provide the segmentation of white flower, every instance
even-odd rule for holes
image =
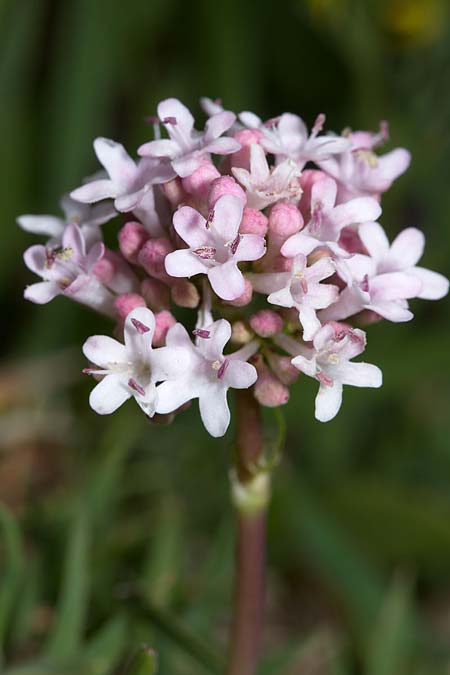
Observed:
[[[224,356],[223,350],[231,335],[231,324],[223,318],[208,326],[195,329],[194,333],[197,337],[197,345],[193,344],[185,328],[179,323],[169,330],[166,341],[168,348],[183,348],[190,351],[189,365],[173,380],[164,382],[158,388],[158,401],[156,409],[158,413],[168,413],[174,411],[188,401],[198,398],[201,418],[206,429],[212,436],[219,437],[224,435],[230,423],[230,413],[227,401],[228,388],[244,389],[253,385],[257,378],[256,368],[245,361],[258,349],[257,343],[251,343],[242,349],[232,354]]]
[[[86,368],[85,373],[105,376],[96,386],[90,394],[90,405],[98,414],[110,414],[120,407],[126,400],[133,397],[145,413],[150,417],[154,415],[158,399],[157,383],[177,377],[188,368],[189,358],[189,351],[180,346],[167,346],[156,349],[152,349],[152,339],[155,328],[155,316],[148,308],[139,307],[131,311],[125,320],[124,331],[125,345],[108,336],[91,336],[83,346],[83,352],[86,357],[100,368]]]
[[[233,167],[231,172],[246,190],[247,196],[247,206],[251,208],[262,209],[283,199],[296,202],[300,199],[302,192],[298,179],[301,172],[293,160],[287,159],[270,170],[263,147],[253,143],[250,147],[250,172],[243,168]]]

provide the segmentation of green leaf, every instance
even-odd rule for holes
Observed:
[[[157,671],[157,656],[154,650],[149,647],[143,646],[135,655],[132,659],[126,671],[126,675],[155,675]]]
[[[366,669],[367,675],[407,675],[410,671],[410,660],[413,643],[413,622],[411,584],[403,577],[397,576],[385,597],[376,624],[371,632],[367,648],[366,663]]]
[[[89,580],[88,565],[90,542],[90,526],[87,511],[82,503],[78,508],[70,534],[67,547],[61,588],[56,615],[56,620],[45,649],[45,658],[52,662],[68,661],[76,655],[80,649],[87,611]]]
[[[20,529],[18,524],[11,512],[4,506],[0,504],[0,526],[2,531],[2,535],[5,561],[3,565],[0,593],[0,668],[4,657],[3,652],[11,615],[19,588],[23,570],[24,563],[22,539]]]

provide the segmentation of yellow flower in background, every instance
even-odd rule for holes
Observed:
[[[448,14],[448,4],[442,0],[396,0],[387,4],[384,19],[386,27],[400,38],[408,42],[416,44],[429,44],[438,40],[442,35],[446,25],[446,18]]]
[[[375,29],[379,25],[404,44],[415,45],[431,44],[439,40],[442,36],[447,23],[450,8],[450,4],[445,0],[383,0],[385,1],[372,4],[366,3],[365,8],[367,15],[371,15]],[[308,0],[308,5],[313,18],[321,20],[326,19],[332,20],[337,18],[351,21],[356,9],[364,11],[364,6],[351,0]]]

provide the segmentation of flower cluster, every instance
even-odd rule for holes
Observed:
[[[260,404],[274,407],[288,402],[290,386],[304,373],[319,383],[315,412],[318,421],[332,420],[341,406],[343,385],[379,388],[383,379],[378,366],[352,360],[365,350],[366,334],[360,327],[381,319],[400,323],[414,318],[407,302],[412,298],[439,299],[448,292],[448,279],[417,265],[424,248],[424,234],[413,226],[399,233],[391,244],[379,221],[381,196],[408,167],[411,155],[401,147],[380,155],[375,150],[388,139],[387,124],[381,123],[379,133],[345,130],[342,134],[324,133],[325,115],[318,116],[310,132],[300,117],[290,113],[265,121],[247,111],[237,116],[209,98],[201,101],[208,118],[203,132],[196,130],[191,112],[173,97],[161,102],[153,119],[154,140],[141,145],[135,162],[120,143],[97,137],[93,147],[103,169],[62,199],[64,218],[25,215],[19,218],[19,225],[27,231],[51,237],[45,245],[31,246],[24,255],[26,266],[43,280],[27,287],[24,297],[41,304],[63,294],[112,318],[116,325],[115,337],[93,336],[82,347],[90,366],[84,370],[99,380],[90,396],[91,407],[100,414],[111,413],[132,396],[147,415],[171,415],[196,398],[206,430],[213,436],[223,436],[229,424],[228,388],[251,388]],[[101,226],[120,215],[117,251],[104,246]],[[178,307],[197,310],[188,329],[176,320]]]

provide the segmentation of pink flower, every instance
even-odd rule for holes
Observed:
[[[425,237],[421,231],[412,227],[404,230],[395,238],[391,245],[382,226],[377,223],[366,223],[359,229],[359,235],[366,249],[375,263],[377,274],[382,274],[394,272],[404,272],[418,278],[422,282],[422,286],[416,296],[423,299],[436,300],[440,299],[448,293],[449,281],[443,275],[421,267],[415,266],[423,254],[425,243]]]
[[[338,287],[330,284],[323,284],[319,282],[335,273],[335,266],[329,257],[322,258],[309,267],[305,256],[300,254],[294,258],[291,271],[278,273],[267,273],[251,275],[250,279],[255,290],[262,292],[268,292],[268,302],[277,305],[289,308],[293,307],[298,310],[300,322],[303,328],[303,339],[307,341],[311,340],[322,325],[316,315],[316,310],[326,308],[338,299],[339,292]]]
[[[122,144],[109,139],[99,137],[94,142],[94,149],[98,159],[105,169],[110,178],[101,178],[89,182],[71,192],[71,198],[84,203],[93,203],[109,198],[114,199],[114,205],[118,211],[128,212],[136,208],[149,190],[151,185],[165,182],[171,177],[172,172],[169,164],[160,161],[144,159],[137,164],[128,154]]]
[[[320,168],[338,181],[339,191],[339,201],[346,201],[358,196],[373,196],[378,197],[390,187],[395,179],[405,172],[411,162],[411,154],[403,148],[397,148],[381,156],[377,156],[373,150],[378,145],[386,138],[386,130],[382,130],[377,134],[372,134],[368,132],[350,132],[347,137],[351,143],[351,147],[337,157],[324,158],[318,161]]]
[[[207,122],[203,134],[194,129],[194,119],[188,109],[178,99],[170,98],[159,103],[157,110],[158,116],[169,135],[169,139],[161,139],[146,143],[138,149],[138,153],[143,156],[166,158],[170,160],[173,172],[183,178],[193,173],[200,165],[202,156],[211,153],[222,155],[230,154],[239,150],[240,146],[233,138],[221,137],[233,124],[235,120],[235,115],[227,111],[218,112],[210,117]]]
[[[64,214],[64,218],[57,217],[50,215],[23,215],[18,217],[17,221],[19,225],[23,230],[36,234],[49,236],[53,239],[55,244],[60,241],[66,225],[70,223],[79,225],[84,237],[92,244],[101,239],[101,235],[99,230],[99,226],[107,222],[116,216],[117,212],[111,204],[106,202],[92,206],[73,200],[69,195],[65,195],[61,198],[60,205]]]
[[[243,211],[243,201],[234,195],[225,195],[219,198],[206,220],[196,209],[187,206],[180,208],[174,215],[173,222],[175,230],[188,245],[190,249],[181,249],[168,254],[165,260],[166,273],[174,277],[190,277],[197,274],[206,274],[215,293],[224,300],[235,300],[245,291],[245,280],[237,265],[240,261],[252,261],[261,258],[265,252],[265,241],[262,236],[249,234],[240,235],[238,231]]]
[[[346,139],[330,134],[319,136],[325,121],[325,115],[321,114],[317,118],[312,130],[309,136],[306,125],[299,116],[289,113],[285,113],[272,123],[267,123],[259,127],[264,136],[260,143],[266,151],[275,155],[278,163],[284,159],[289,159],[296,163],[299,169],[303,169],[304,165],[309,161],[317,162],[349,149],[351,143]],[[251,122],[247,115],[244,120]],[[243,119],[242,113],[239,119]]]
[[[381,209],[377,201],[370,197],[360,197],[336,206],[337,188],[336,182],[330,178],[324,178],[314,183],[311,190],[311,217],[305,228],[287,239],[281,249],[281,253],[287,257],[292,257],[298,254],[308,255],[316,248],[320,246],[326,246],[335,254],[346,257],[347,253],[341,249],[338,242],[342,229],[347,226],[377,219],[381,213]]]
[[[329,421],[335,417],[341,407],[343,385],[379,388],[382,384],[382,373],[377,366],[362,362],[354,363],[350,360],[363,352],[366,344],[366,337],[363,331],[333,324],[325,324],[316,334],[313,341],[313,348],[308,349],[291,339],[283,337],[279,339],[279,344],[289,352],[297,355],[292,359],[292,363],[300,372],[319,381],[320,385],[315,404],[315,418],[322,422]]]
[[[124,331],[125,345],[110,337],[99,335],[90,337],[83,346],[83,352],[87,359],[100,367],[84,369],[87,374],[105,375],[91,392],[90,405],[97,414],[110,414],[119,408],[126,400],[133,397],[145,413],[150,417],[154,415],[158,399],[157,383],[176,377],[186,369],[189,361],[189,353],[186,349],[176,346],[152,349],[152,340],[155,329],[155,316],[148,308],[138,307],[130,312],[125,320]]]
[[[25,298],[38,304],[44,304],[50,301],[55,297],[62,294],[105,314],[114,316],[114,297],[110,292],[96,277],[94,273],[94,267],[103,257],[105,253],[105,248],[102,242],[96,242],[93,246],[88,247],[80,227],[74,224],[70,224],[65,227],[60,245],[50,242],[47,246],[35,245],[25,250],[24,261],[28,268],[44,280],[27,287],[24,294]]]
[[[214,437],[224,436],[230,421],[230,413],[227,401],[227,392],[229,388],[245,389],[253,385],[257,378],[256,369],[247,360],[258,348],[258,343],[251,343],[237,352],[224,356],[223,351],[231,336],[231,325],[223,318],[211,324],[195,330],[197,345],[193,344],[185,328],[180,323],[169,330],[166,340],[167,348],[188,350],[190,355],[188,366],[173,380],[163,382],[158,388],[157,412],[164,414],[174,411],[188,401],[198,398],[201,418],[206,430]]]
[[[418,297],[422,289],[422,283],[418,276],[408,272],[393,272],[378,274],[376,262],[368,256],[361,254],[355,254],[344,263],[352,276],[352,283],[342,291],[336,303],[321,312],[320,317],[322,321],[334,320],[339,321],[358,313],[364,309],[371,310],[386,319],[395,322],[403,322],[411,320],[414,316],[408,308],[407,299]]]
[[[246,190],[247,196],[247,206],[256,209],[262,209],[283,199],[296,202],[300,199],[301,191],[299,181],[300,171],[295,163],[288,158],[273,169],[269,167],[264,150],[259,144],[251,144],[250,149],[250,172],[243,168],[233,167],[232,172],[234,176]]]

